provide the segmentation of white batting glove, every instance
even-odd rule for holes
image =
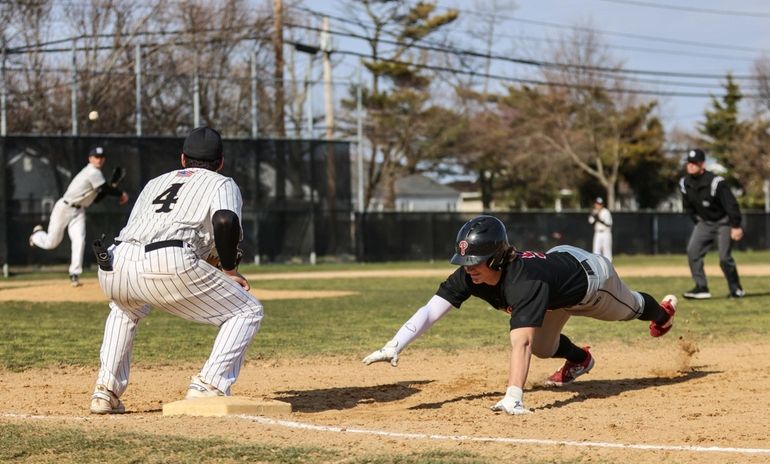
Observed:
[[[389,361],[393,367],[397,367],[398,361],[398,352],[397,350],[398,342],[394,340],[391,340],[382,348],[365,357],[362,362],[367,365],[377,362]]]
[[[513,386],[507,387],[506,396],[491,408],[492,411],[503,411],[510,415],[517,415],[530,414],[533,412],[523,406],[523,392],[521,388]]]

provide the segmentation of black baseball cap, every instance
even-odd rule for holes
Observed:
[[[223,147],[220,134],[215,130],[208,127],[199,127],[190,131],[184,142],[183,149],[183,154],[189,158],[202,161],[213,161],[221,159],[223,154]]]
[[[701,163],[705,161],[705,153],[703,150],[695,148],[688,151],[687,156],[687,163]]]
[[[104,150],[102,146],[97,146],[92,148],[89,152],[89,157],[92,156],[99,157],[103,157],[106,155]]]

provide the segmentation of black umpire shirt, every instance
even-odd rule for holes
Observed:
[[[587,279],[586,272],[575,257],[565,252],[555,252],[547,254],[527,251],[517,251],[514,258],[503,268],[501,278],[497,285],[474,284],[462,265],[439,286],[436,295],[442,297],[455,307],[459,308],[463,302],[473,295],[484,300],[496,309],[504,311],[511,315],[510,324],[511,330],[524,327],[541,327],[545,316],[545,311],[573,306],[581,302],[585,296],[587,289]]]
[[[725,180],[709,171],[697,176],[686,175],[680,179],[680,189],[682,193],[684,210],[696,221],[696,216],[706,221],[717,221],[728,215],[730,227],[741,227],[741,216],[740,209],[735,198]]]

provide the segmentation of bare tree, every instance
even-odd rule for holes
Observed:
[[[555,155],[564,157],[579,169],[594,179],[605,189],[609,205],[616,208],[616,190],[623,160],[634,153],[638,131],[644,128],[654,112],[655,102],[650,103],[640,102],[634,93],[628,90],[630,85],[619,72],[622,67],[620,63],[612,60],[596,33],[587,28],[582,28],[571,35],[562,38],[559,45],[553,52],[553,61],[562,65],[543,68],[543,76],[548,84],[539,91],[529,92],[530,121],[533,125],[532,136]]]

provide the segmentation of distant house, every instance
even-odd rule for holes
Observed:
[[[415,174],[400,178],[395,181],[395,211],[404,212],[433,211],[453,212],[458,210],[458,206],[460,202],[460,193],[451,187],[439,183],[421,174]],[[381,186],[376,192],[370,206],[370,211],[384,211],[383,194]]]

